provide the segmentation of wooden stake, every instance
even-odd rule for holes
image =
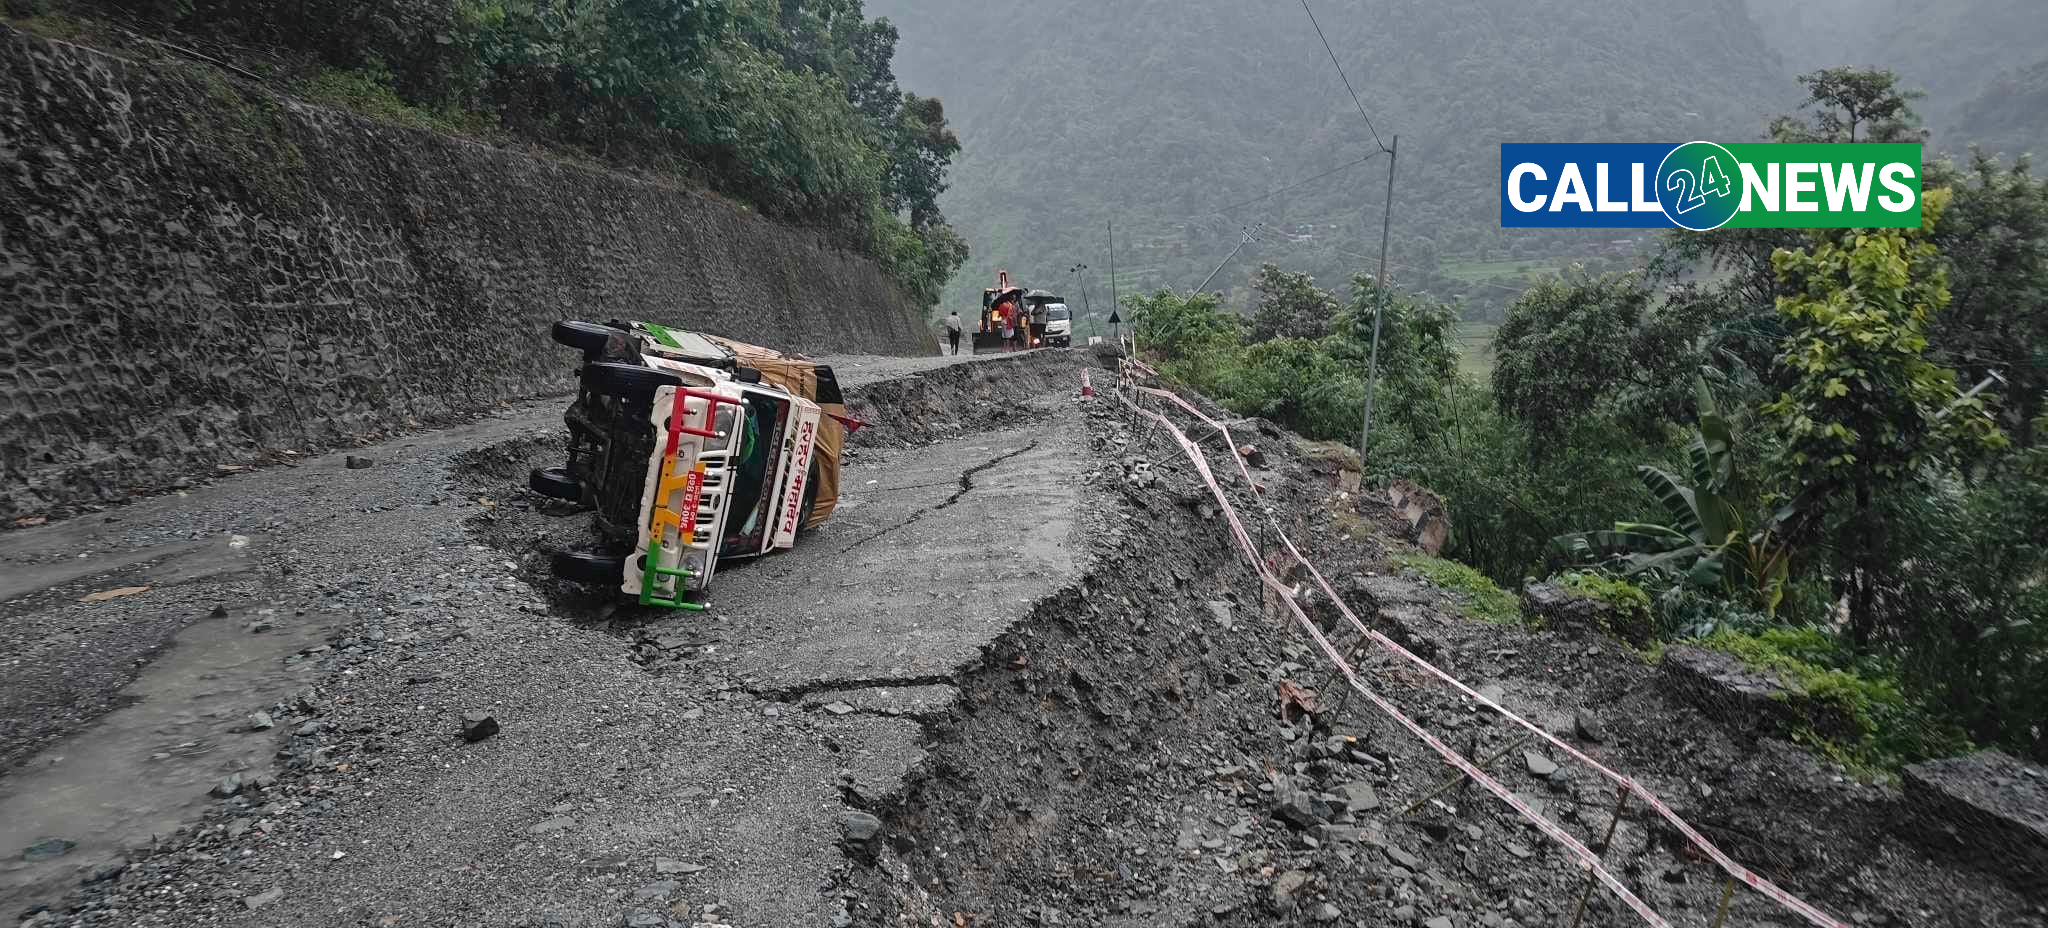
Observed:
[[[1729,877],[1724,883],[1724,890],[1719,905],[1717,913],[1710,928],[1721,928],[1729,912],[1736,884],[1733,877]]]
[[[1609,848],[1623,814],[1629,795],[1626,789],[1618,789],[1618,797],[1609,826],[1595,851],[1604,861],[1604,855]],[[1595,875],[1589,871],[1586,881],[1578,898],[1571,924],[1573,928],[1578,928],[1582,918],[1596,879]]]
[[[1433,800],[1468,779],[1462,771],[1456,775],[1435,787],[1426,795],[1403,810],[1396,818],[1406,818]],[[1477,761],[1476,766],[1482,769],[1519,747],[1528,740],[1529,735],[1525,734],[1484,759]]]

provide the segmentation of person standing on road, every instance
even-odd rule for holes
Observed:
[[[952,355],[957,355],[962,333],[963,324],[960,316],[957,311],[952,311],[945,321],[945,325]]]
[[[1014,313],[1004,313],[1002,327],[1002,335],[1005,351],[1015,350],[1016,328]]]

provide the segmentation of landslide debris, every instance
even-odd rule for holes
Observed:
[[[1170,441],[1124,411],[1105,384],[1087,419],[1099,466],[1080,477],[1105,492],[1084,580],[1047,598],[962,681],[956,707],[931,721],[930,759],[902,796],[878,812],[885,837],[873,861],[853,864],[844,888],[855,923],[883,925],[1323,924],[1517,927],[1569,923],[1586,879],[1547,839],[1485,792],[1458,784],[1435,753],[1331,679],[1326,660],[1265,596],[1230,544],[1211,496]],[[1861,926],[2048,925],[2040,894],[1900,837],[1895,823],[1908,801],[1887,785],[1863,783],[1757,726],[1731,726],[1705,713],[1626,645],[1599,635],[1475,621],[1460,613],[1455,597],[1400,569],[1388,556],[1413,529],[1406,515],[1354,491],[1356,478],[1271,425],[1232,428],[1263,451],[1254,496],[1218,454],[1215,467],[1268,554],[1280,548],[1263,528],[1267,508],[1364,618],[1467,682],[1651,788],[1725,850],[1793,892]],[[1499,757],[1489,771],[1591,847],[1612,829],[1606,864],[1666,917],[1707,922],[1720,901],[1722,875],[1635,801],[1620,806],[1610,784],[1366,644],[1357,663],[1378,690],[1470,757]],[[1729,924],[1793,924],[1796,917],[1748,892],[1736,894]],[[1597,888],[1587,902],[1586,925],[1630,924],[1637,918]],[[1304,719],[1290,690],[1315,706]],[[1335,612],[1302,593],[1331,624]]]

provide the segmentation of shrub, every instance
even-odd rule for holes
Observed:
[[[1778,672],[1805,691],[1810,698],[1827,704],[1851,720],[1857,730],[1851,741],[1828,740],[1809,729],[1796,734],[1798,738],[1851,770],[1866,774],[1890,774],[1909,763],[1971,751],[1971,741],[1962,729],[1905,692],[1895,669],[1877,660],[1856,660],[1848,648],[1830,634],[1818,628],[1778,626],[1753,634],[1726,630],[1696,641],[1699,645],[1732,654],[1753,668]]]

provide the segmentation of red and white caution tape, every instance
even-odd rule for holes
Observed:
[[[1300,607],[1290,588],[1270,572],[1228,498],[1216,480],[1198,446],[1166,417],[1138,406],[1127,394],[1118,394],[1125,404],[1163,426],[1180,444],[1222,508],[1241,551],[1268,588],[1274,591],[1293,613],[1297,621],[1356,690],[1440,754],[1448,762],[1472,778],[1565,849],[1583,867],[1654,928],[1669,928],[1669,923],[1632,892],[1602,864],[1600,857],[1550,819],[1540,814],[1493,777],[1427,731],[1362,682],[1337,649]]]
[[[1321,590],[1356,630],[1369,639],[1515,723],[1641,799],[1729,875],[1821,928],[1851,928],[1848,924],[1824,912],[1736,862],[1675,813],[1669,806],[1637,781],[1610,768],[1462,682],[1366,624],[1350,608],[1286,534],[1275,526],[1275,533],[1291,556],[1306,568]],[[1142,408],[1125,396],[1125,403],[1170,427],[1215,494],[1263,578],[1269,576],[1266,565],[1243,531],[1234,509],[1215,482],[1201,450],[1163,416]],[[1231,448],[1237,447],[1227,427],[1173,392],[1131,383],[1134,390],[1169,401],[1220,433]],[[1337,654],[1331,654],[1354,687],[1378,704],[1383,702],[1359,684]],[[1247,486],[1257,486],[1241,456],[1231,454]],[[1444,749],[1404,718],[1403,723],[1443,753]],[[1292,608],[1291,589],[1276,585]],[[1466,764],[1452,760],[1453,764],[1472,776]],[[1313,635],[1322,643],[1322,635],[1309,623]],[[1383,703],[1381,708],[1401,718]],[[1509,805],[1518,805],[1508,793]]]

